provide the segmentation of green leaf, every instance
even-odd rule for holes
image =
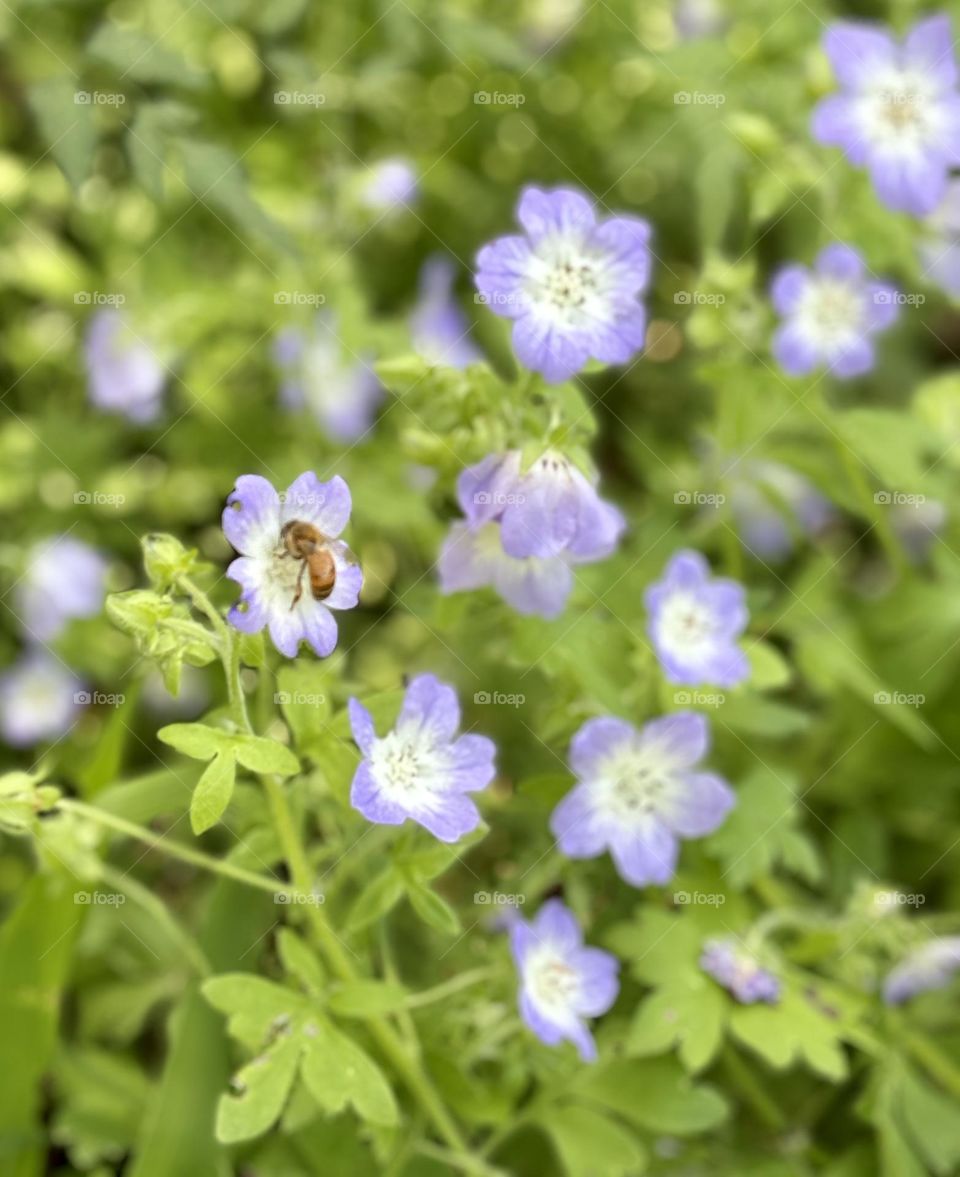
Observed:
[[[756,690],[773,690],[788,685],[793,675],[792,667],[780,651],[771,643],[758,639],[747,648],[747,655],[750,665],[749,684]]]
[[[299,1038],[287,1032],[239,1071],[231,1082],[236,1094],[224,1094],[218,1105],[216,1128],[217,1139],[226,1144],[251,1139],[268,1130],[280,1116],[296,1075],[302,1047]]]
[[[815,1004],[810,991],[798,992],[794,985],[788,983],[777,1005],[755,1005],[733,1008],[730,1017],[730,1029],[732,1034],[776,1069],[784,1069],[803,1061],[814,1071],[831,1081],[838,1082],[847,1076],[848,1064],[841,1044],[845,1026],[839,1012],[832,1015],[826,1012],[828,1001]],[[831,990],[830,1001],[837,1001],[837,994]]]
[[[370,1018],[393,1012],[402,1007],[410,992],[402,985],[391,981],[359,980],[345,983],[330,991],[328,998],[328,1006],[331,1011],[344,1017]]]
[[[725,1099],[712,1087],[696,1084],[671,1060],[618,1059],[583,1072],[571,1087],[579,1097],[592,1100],[653,1132],[684,1136],[706,1131],[725,1121],[729,1110]]]
[[[567,1103],[561,1107],[552,1107],[540,1117],[538,1122],[551,1139],[568,1177],[624,1177],[644,1172],[648,1159],[639,1141],[614,1120],[592,1108]]]
[[[278,931],[277,944],[280,958],[286,972],[295,978],[309,994],[316,995],[323,991],[325,982],[324,970],[317,957],[300,936],[290,928],[283,927]]]
[[[407,893],[411,904],[415,911],[425,922],[439,931],[456,935],[462,928],[458,915],[450,905],[432,890],[413,881],[407,881]]]
[[[235,781],[235,763],[232,755],[224,750],[215,755],[213,759],[204,770],[193,792],[190,807],[190,819],[193,832],[198,835],[206,831],[218,822],[229,804],[233,793]]]
[[[163,727],[156,733],[159,739],[188,757],[204,760],[210,759],[222,750],[231,746],[233,741],[229,733],[201,723],[178,723]]]
[[[657,1055],[678,1043],[680,1060],[688,1070],[695,1072],[710,1064],[721,1044],[727,1015],[728,1000],[715,984],[702,974],[690,973],[684,975],[683,981],[661,989],[646,999],[637,1010],[627,1035],[626,1050],[628,1054],[638,1056]]]
[[[324,1110],[334,1115],[351,1103],[362,1118],[374,1124],[392,1126],[398,1122],[398,1111],[392,1091],[381,1070],[355,1042],[326,1024],[311,1023],[305,1029],[307,1044],[303,1059],[302,1076],[310,1092]]]
[[[264,774],[271,773],[283,776],[289,776],[297,773],[301,767],[297,758],[289,748],[275,740],[269,738],[246,735],[230,736],[230,745],[239,763],[251,771]]]
[[[278,1027],[284,1026],[309,1013],[311,1008],[304,997],[286,988],[252,974],[230,973],[207,979],[200,988],[208,1002],[228,1017],[228,1033],[253,1050],[270,1038]]]
[[[74,188],[78,188],[90,172],[99,136],[94,121],[94,105],[77,100],[82,92],[77,82],[62,76],[55,76],[33,84],[28,91],[29,101],[38,122],[42,136],[50,146],[51,154]]]
[[[388,866],[382,873],[374,877],[363,890],[355,901],[347,918],[346,925],[348,931],[357,931],[367,926],[387,914],[405,894],[405,883],[403,878],[392,866]]]
[[[129,76],[138,82],[148,84],[159,83],[195,87],[203,83],[205,77],[178,54],[165,47],[161,39],[104,21],[87,44],[87,53],[115,67],[122,77]]]

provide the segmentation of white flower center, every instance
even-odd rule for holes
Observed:
[[[797,310],[796,319],[803,332],[822,349],[833,350],[848,346],[862,337],[867,327],[866,302],[867,296],[864,290],[849,282],[827,277],[813,276]]]
[[[630,743],[611,754],[603,765],[602,773],[595,784],[597,808],[609,819],[620,825],[644,825],[650,817],[658,815],[668,806],[675,785],[674,766],[655,745]]]
[[[539,243],[536,251],[531,257],[527,273],[526,292],[541,315],[556,323],[568,326],[581,324],[587,319],[606,316],[604,259],[602,255],[589,251],[578,237],[556,235]]]
[[[443,765],[440,750],[428,740],[419,726],[397,727],[382,739],[375,740],[369,757],[371,769],[378,784],[386,796],[393,800],[407,804],[421,800],[441,788],[443,781]]]
[[[907,153],[934,144],[942,128],[943,111],[936,92],[923,74],[909,70],[895,69],[879,75],[870,89],[863,94],[859,104],[860,121],[865,137],[876,146],[894,147]]]
[[[564,1014],[569,1011],[580,991],[580,975],[564,959],[547,945],[534,950],[526,968],[526,986],[537,1005],[556,1014]]]
[[[707,606],[688,593],[678,592],[666,601],[661,611],[659,622],[659,633],[664,644],[677,651],[686,654],[699,653],[712,644],[716,628],[713,613]]]

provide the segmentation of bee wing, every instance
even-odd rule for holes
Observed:
[[[353,565],[359,565],[359,559],[346,543],[340,540],[328,540],[325,545],[338,562]]]

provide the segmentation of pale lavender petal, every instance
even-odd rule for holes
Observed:
[[[272,642],[279,652],[290,658],[295,658],[298,654],[300,643],[304,636],[304,620],[299,610],[279,609],[269,609],[268,614],[268,628]]]
[[[492,454],[478,463],[463,470],[457,480],[457,495],[460,506],[472,527],[476,527],[499,516],[517,492],[520,473],[520,454],[516,451],[510,451],[504,454]]]
[[[864,133],[864,128],[859,110],[857,96],[843,93],[826,96],[815,108],[812,115],[811,130],[814,139],[818,142],[843,148],[850,162],[858,166],[867,162],[870,141]]]
[[[319,657],[327,657],[336,646],[338,638],[337,624],[329,610],[324,604],[311,600],[307,601],[306,595],[301,602],[299,611],[303,637]]]
[[[589,357],[589,347],[582,337],[566,333],[531,312],[516,320],[513,329],[513,343],[518,359],[527,367],[542,374],[549,383],[560,383],[569,379],[583,367]]]
[[[571,742],[568,759],[571,769],[578,778],[588,780],[599,772],[600,767],[610,754],[625,744],[630,743],[637,735],[636,729],[626,721],[614,717],[605,716],[587,720],[575,734]]]
[[[625,292],[633,295],[645,287],[649,277],[651,256],[650,251],[651,228],[648,222],[639,218],[627,216],[609,217],[591,231],[590,243],[608,254],[616,263],[616,273]]]
[[[594,492],[590,496],[581,498],[577,531],[567,548],[568,553],[578,561],[595,561],[606,557],[614,552],[627,526],[625,516],[614,506],[604,501]]]
[[[772,304],[777,312],[782,315],[788,315],[794,312],[807,292],[810,280],[809,269],[796,263],[783,267],[777,272],[771,284],[770,295]]]
[[[352,735],[355,742],[365,757],[370,754],[376,735],[374,723],[370,712],[357,700],[351,697],[348,701],[348,714]]]
[[[881,200],[891,208],[911,213],[916,216],[926,216],[933,212],[945,194],[947,186],[947,173],[943,162],[924,153],[918,153],[909,157],[899,154],[875,152],[870,157],[869,164],[872,181]]]
[[[477,791],[486,788],[496,775],[495,763],[496,746],[489,738],[474,734],[465,734],[456,739],[450,747],[450,786],[461,792]]]
[[[576,1003],[576,1012],[582,1017],[596,1017],[605,1013],[613,1006],[619,992],[619,962],[613,954],[593,947],[584,947],[577,952],[571,963],[581,976],[581,992]]]
[[[815,263],[815,270],[819,275],[828,276],[839,281],[857,283],[864,277],[865,265],[861,254],[851,247],[840,242],[834,242],[824,248],[819,254]]]
[[[885,30],[876,26],[842,21],[829,26],[824,38],[824,48],[839,81],[844,85],[857,89],[868,87],[879,73],[892,70],[897,64],[898,52],[895,43]]]
[[[560,801],[551,814],[549,827],[562,853],[571,858],[591,858],[599,856],[607,848],[607,823],[593,801],[593,791],[590,785],[582,783],[577,785]]]
[[[873,343],[868,339],[862,338],[855,341],[834,356],[830,365],[830,370],[838,379],[847,379],[857,377],[871,370],[875,362],[875,351]]]
[[[281,511],[282,523],[297,520],[314,524],[325,535],[332,538],[339,536],[348,523],[351,510],[351,496],[349,488],[343,478],[337,475],[327,482],[321,482],[313,471],[307,471],[298,477],[284,493]]]
[[[559,1045],[566,1036],[565,1030],[543,1015],[536,1004],[525,990],[521,990],[519,998],[519,1006],[522,1018],[527,1025],[545,1045],[552,1046]]]
[[[532,923],[534,934],[542,941],[561,953],[569,952],[580,948],[583,941],[583,935],[575,916],[560,899],[554,898],[545,902],[540,908]]]
[[[517,212],[518,220],[533,242],[537,243],[552,236],[587,233],[595,227],[595,216],[592,202],[581,193],[572,189],[558,188],[548,192],[529,185],[522,192]]]
[[[899,292],[896,287],[886,283],[871,283],[867,286],[868,308],[868,326],[871,331],[881,331],[887,329],[898,319],[900,310],[899,301]]]
[[[410,808],[410,816],[441,841],[452,844],[477,828],[481,820],[480,813],[473,801],[463,794],[451,793],[438,793],[432,797],[429,804],[421,804]]]
[[[628,362],[645,345],[647,316],[645,308],[639,302],[618,311],[613,318],[592,320],[585,332],[585,343],[594,358],[605,363],[618,364]]]
[[[709,773],[686,773],[677,779],[676,790],[671,794],[663,812],[664,820],[673,832],[684,838],[699,837],[711,833],[721,825],[736,802],[736,797],[727,782],[718,775]]]
[[[492,585],[493,579],[492,563],[481,536],[474,532],[464,523],[453,523],[442,546],[437,563],[441,593],[448,594],[454,592],[475,590]]]
[[[342,610],[354,608],[358,603],[363,581],[363,573],[359,564],[349,561],[333,546],[331,550],[336,564],[336,580],[333,590],[323,603],[327,608]]]
[[[416,676],[409,683],[397,723],[398,727],[417,727],[429,734],[430,738],[439,743],[444,743],[452,740],[460,724],[460,708],[456,693],[449,685],[440,682],[435,675],[427,673]]]
[[[260,631],[266,626],[269,618],[269,611],[261,589],[261,577],[258,559],[250,557],[237,557],[228,567],[226,574],[228,578],[240,584],[243,590],[239,599],[228,611],[228,622],[241,632],[252,634]]]
[[[738,582],[725,578],[717,578],[702,588],[703,599],[710,604],[716,627],[726,635],[731,637],[739,635],[745,628],[749,619],[744,588]]]
[[[954,87],[957,82],[957,66],[954,56],[951,18],[945,13],[938,13],[917,22],[910,31],[905,41],[905,60],[908,67],[917,71],[943,89]]]
[[[530,245],[526,238],[518,236],[504,236],[483,247],[477,255],[477,272],[475,276],[475,284],[486,305],[496,314],[502,317],[515,319],[529,310],[530,300],[524,290],[524,286],[531,260]]]
[[[710,741],[709,725],[705,716],[696,712],[684,711],[649,721],[644,727],[640,736],[640,746],[655,752],[656,756],[672,768],[688,768],[700,761],[707,753]]]
[[[409,815],[399,804],[385,796],[374,779],[367,761],[362,761],[356,771],[351,788],[350,802],[353,808],[357,810],[370,821],[378,824],[401,825]]]
[[[818,364],[820,356],[817,346],[801,326],[789,320],[775,331],[772,342],[772,351],[775,358],[786,374],[793,376],[801,376],[809,374]]]
[[[616,832],[610,848],[617,871],[626,882],[638,887],[654,884],[666,884],[675,874],[678,851],[677,837],[659,820],[652,817],[643,827],[631,826]]]
[[[265,478],[255,475],[243,475],[237,478],[234,491],[228,496],[227,505],[222,514],[222,527],[227,540],[240,554],[248,556],[264,556],[276,547],[280,540],[281,521],[279,497],[271,483]]]

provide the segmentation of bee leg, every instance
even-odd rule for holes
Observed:
[[[303,575],[306,566],[304,561],[301,566],[296,585],[296,590],[290,607],[290,611],[294,610],[302,595],[303,591]]]

